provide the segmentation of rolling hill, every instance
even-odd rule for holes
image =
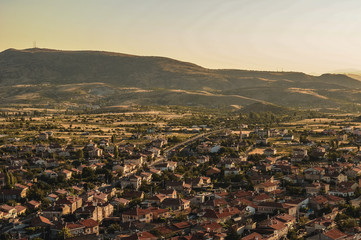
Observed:
[[[48,106],[60,105],[64,107],[98,106],[103,107],[132,104],[204,106],[209,107],[231,107],[240,108],[256,103],[294,108],[309,109],[354,111],[361,107],[361,82],[348,76],[340,74],[324,74],[320,76],[313,76],[298,72],[283,72],[253,71],[226,69],[208,69],[191,63],[178,61],[171,58],[138,56],[117,53],[94,51],[64,51],[37,48],[21,50],[9,49],[0,53],[0,106],[28,104],[40,104]]]

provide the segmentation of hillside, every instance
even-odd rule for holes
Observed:
[[[278,72],[252,71],[225,69],[207,69],[194,64],[161,57],[148,57],[96,51],[62,51],[37,48],[33,49],[19,50],[9,49],[0,53],[0,98],[2,106],[10,104],[38,104],[72,106],[90,105],[107,106],[130,104],[166,104],[215,107],[234,107],[239,108],[256,103],[271,104],[295,108],[316,109],[341,109],[345,110],[357,108],[361,100],[361,82],[348,76],[340,74],[324,74],[318,77],[297,72]]]

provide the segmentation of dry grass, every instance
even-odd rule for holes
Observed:
[[[319,93],[314,92],[314,89],[310,89],[294,88],[289,88],[288,91],[294,93],[299,93],[309,95],[322,99],[328,99],[327,97],[317,94]]]

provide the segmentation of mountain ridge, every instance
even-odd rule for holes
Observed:
[[[346,108],[352,105],[358,105],[361,100],[361,82],[346,75],[328,73],[317,76],[296,72],[257,71],[236,69],[208,69],[193,63],[157,56],[142,56],[102,51],[65,51],[61,50],[33,48],[24,50],[8,49],[0,53],[0,93],[4,93],[3,104],[19,104],[26,99],[25,93],[33,97],[28,101],[41,102],[40,99],[55,103],[98,104],[105,106],[124,103],[131,104],[167,104],[166,98],[171,104],[176,98],[181,105],[199,105],[211,107],[230,106],[245,106],[258,102],[266,102],[270,104],[295,108]],[[45,92],[43,84],[50,84],[49,90],[54,92],[54,96]],[[128,87],[142,89],[135,93],[123,89]],[[80,96],[74,96],[74,91],[80,92]],[[177,93],[173,90],[185,90]],[[33,86],[27,88],[21,85]],[[56,89],[61,85],[67,86]],[[11,92],[15,96],[8,96]],[[75,84],[84,84],[79,87]],[[203,90],[209,94],[201,93]]]

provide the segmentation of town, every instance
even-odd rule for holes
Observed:
[[[247,118],[234,114],[194,111],[183,108],[165,108],[157,111],[144,109],[134,111],[126,110],[119,113],[72,113],[57,111],[3,111],[0,116],[0,156],[1,162],[0,185],[0,239],[130,239],[154,240],[159,239],[186,240],[195,239],[219,240],[228,239],[256,240],[299,239],[318,240],[361,239],[361,124],[357,116],[345,115],[319,117],[262,123],[260,117],[256,123],[251,121],[257,113],[250,113]]]

